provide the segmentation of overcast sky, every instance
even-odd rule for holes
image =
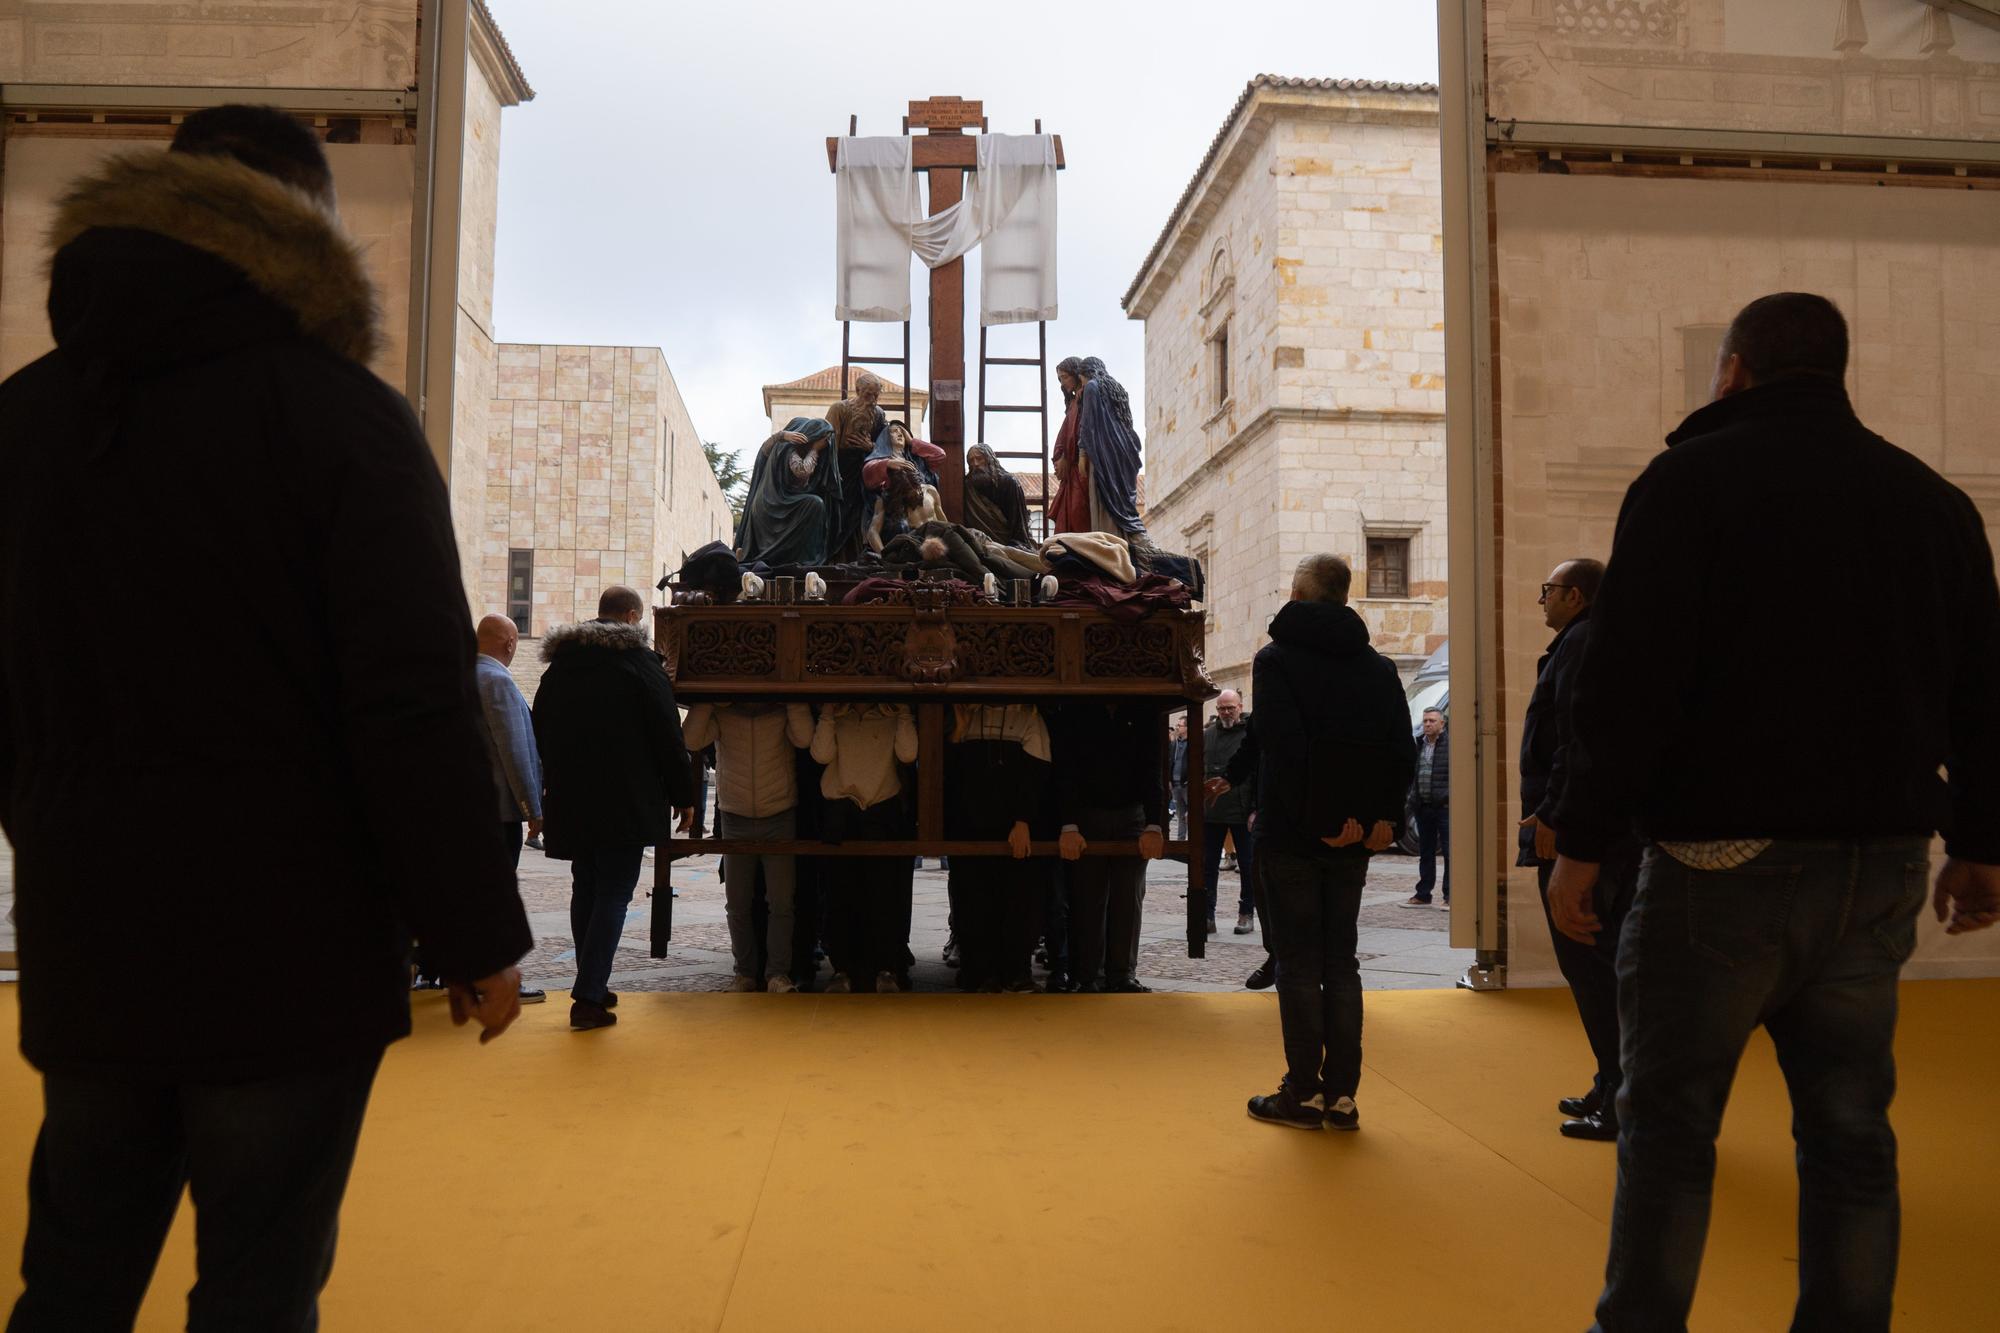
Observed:
[[[1143,424],[1143,325],[1126,319],[1118,303],[1241,89],[1255,73],[1425,81],[1436,79],[1434,6],[1424,0],[1242,0],[1236,3],[1020,3],[953,6],[777,3],[693,4],[652,0],[488,0],[538,96],[504,114],[495,322],[500,341],[660,346],[703,436],[740,451],[764,438],[760,388],[839,363],[841,325],[833,318],[834,200],[823,140],[858,114],[861,134],[899,133],[909,100],[948,93],[983,101],[993,132],[1031,133],[1036,118],[1064,140],[1067,168],[1060,180],[1060,319],[1050,324],[1049,357],[1098,354],[1131,391]],[[970,439],[977,371],[977,256],[967,265],[967,430]],[[925,385],[926,273],[913,273],[915,383]],[[857,344],[899,353],[901,325],[855,326]],[[995,352],[1033,353],[1033,325],[995,331]],[[1033,402],[1032,371],[1021,376],[993,398]]]

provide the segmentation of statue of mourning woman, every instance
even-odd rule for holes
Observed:
[[[892,421],[884,425],[862,467],[862,482],[867,492],[866,513],[862,527],[865,547],[880,553],[884,542],[918,524],[943,517],[943,507],[939,495],[937,466],[946,461],[945,451],[929,442],[915,439],[904,422]]]
[[[1119,535],[1135,548],[1146,549],[1152,545],[1138,510],[1137,482],[1143,448],[1132,418],[1128,394],[1097,357],[1064,359],[1056,368],[1066,401],[1065,420],[1055,446],[1054,459],[1061,484],[1050,511],[1057,532],[1099,531]]]
[[[830,406],[824,416],[834,435],[836,465],[842,496],[842,510],[830,539],[830,558],[839,564],[857,560],[863,547],[862,531],[866,517],[865,489],[862,472],[887,421],[878,404],[883,386],[879,376],[864,371],[855,378],[850,396]]]
[[[775,566],[827,564],[833,532],[844,511],[838,465],[826,456],[827,445],[834,439],[834,429],[826,420],[796,417],[759,447],[734,545],[737,561]]]

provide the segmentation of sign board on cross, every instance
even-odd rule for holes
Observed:
[[[927,129],[933,131],[955,131],[982,127],[984,122],[983,101],[970,101],[957,97],[945,96],[910,102],[907,120],[910,129]]]

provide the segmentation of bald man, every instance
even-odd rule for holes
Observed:
[[[496,789],[501,840],[512,863],[518,868],[525,820],[530,837],[539,835],[542,823],[542,776],[530,710],[508,670],[519,646],[519,630],[510,618],[488,614],[477,626],[476,680],[482,707],[482,718]],[[519,995],[522,1003],[542,1002],[547,998],[544,990],[523,984]]]

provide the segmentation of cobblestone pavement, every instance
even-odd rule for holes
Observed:
[[[612,989],[714,991],[728,987],[733,969],[721,886],[715,856],[698,857],[675,864],[674,926],[667,959],[649,957],[651,858],[632,907],[614,967]],[[1451,987],[1472,961],[1472,950],[1451,949],[1447,942],[1448,913],[1396,907],[1411,895],[1416,873],[1413,858],[1381,857],[1373,862],[1360,916],[1359,954],[1364,985],[1370,989]],[[1143,983],[1162,991],[1235,991],[1263,958],[1261,934],[1233,935],[1239,878],[1233,870],[1222,873],[1218,934],[1208,937],[1205,959],[1188,959],[1184,936],[1185,867],[1161,861],[1150,868],[1142,924],[1139,974]],[[538,943],[522,968],[535,985],[564,990],[573,980],[574,953],[567,913],[569,897],[568,865],[527,849],[521,862],[521,890]],[[917,961],[911,977],[918,991],[953,990],[953,973],[942,964],[948,913],[946,876],[934,860],[915,874],[911,947]],[[831,973],[822,962],[818,978],[822,983]]]
[[[675,866],[675,924],[668,958],[649,957],[650,887],[654,866],[649,857],[614,968],[614,989],[712,991],[728,987],[732,966],[717,857],[704,855]],[[1402,909],[1394,905],[1410,897],[1416,874],[1414,859],[1391,856],[1374,859],[1360,915],[1359,954],[1364,985],[1372,989],[1450,987],[1472,962],[1472,951],[1449,948],[1445,911]],[[1142,922],[1140,977],[1158,990],[1233,991],[1262,959],[1261,934],[1233,935],[1238,875],[1225,870],[1220,888],[1219,934],[1209,937],[1204,960],[1187,958],[1183,927],[1185,869],[1177,863],[1159,862],[1151,866]],[[539,986],[567,989],[573,978],[574,949],[568,921],[569,865],[528,849],[521,858],[520,887],[538,943],[523,962],[524,974]],[[911,944],[918,961],[912,979],[920,991],[951,990],[954,978],[940,959],[947,932],[946,875],[932,863],[916,873]],[[0,954],[13,949],[13,929],[4,916],[12,904],[12,850],[0,838]]]

